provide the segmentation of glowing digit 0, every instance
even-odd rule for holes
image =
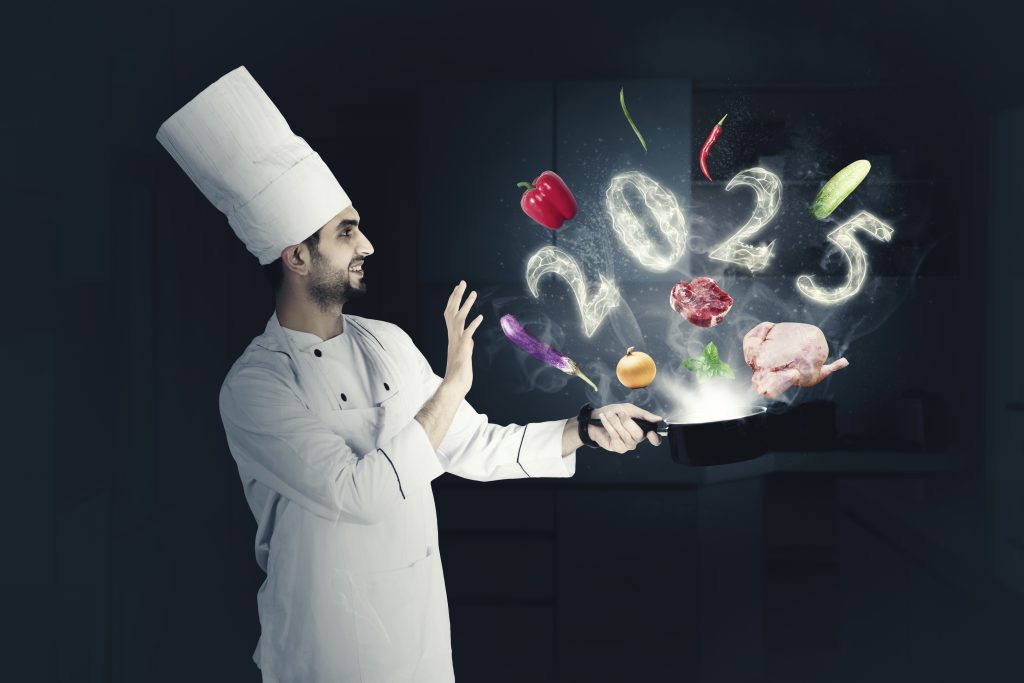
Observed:
[[[738,264],[747,268],[753,273],[765,269],[770,259],[775,240],[766,245],[754,246],[747,244],[743,240],[751,237],[771,221],[778,211],[781,203],[782,184],[777,175],[763,168],[757,167],[741,171],[730,181],[726,188],[727,192],[737,185],[745,185],[754,189],[756,196],[756,204],[753,213],[744,226],[709,254],[709,258]]]
[[[621,301],[620,293],[613,282],[602,275],[596,292],[592,298],[587,295],[585,278],[580,267],[574,259],[561,249],[549,246],[541,249],[530,258],[526,267],[526,280],[533,297],[539,297],[538,283],[541,277],[549,273],[555,274],[565,280],[574,294],[579,306],[584,332],[587,337],[592,336],[610,310],[616,307]]]
[[[629,172],[613,178],[606,192],[606,210],[611,219],[613,228],[622,243],[636,260],[645,267],[656,272],[665,272],[684,254],[687,234],[686,221],[674,195],[663,188],[655,181],[639,172]],[[624,192],[626,185],[632,185],[640,194],[646,206],[657,222],[657,227],[668,243],[668,250],[652,242],[645,230],[644,226],[629,207]]]
[[[887,242],[891,240],[894,230],[869,213],[862,211],[828,234],[827,238],[841,250],[849,263],[849,271],[847,280],[844,284],[832,289],[827,289],[820,287],[814,283],[812,276],[804,274],[797,277],[796,284],[799,291],[810,299],[823,304],[836,304],[852,297],[860,290],[866,278],[867,270],[867,254],[854,235],[855,231],[863,230],[876,240]]]

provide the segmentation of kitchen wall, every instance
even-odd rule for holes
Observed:
[[[992,213],[990,226],[989,263],[986,292],[995,313],[988,320],[987,366],[992,379],[986,404],[988,435],[986,458],[986,476],[989,498],[989,551],[1000,577],[1020,593],[1024,593],[1024,507],[1021,494],[1024,475],[1024,376],[1018,363],[1006,360],[1014,358],[1017,351],[1014,341],[1019,335],[1024,317],[1019,314],[1021,297],[1024,293],[1024,278],[1017,264],[1022,247],[1019,213],[1016,206],[1017,192],[1021,182],[1020,158],[1024,151],[1024,110],[1019,107],[998,112],[991,127],[991,193]],[[1000,311],[1011,311],[1010,315],[1001,315]]]

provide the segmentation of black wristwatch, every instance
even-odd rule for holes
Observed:
[[[589,402],[581,408],[577,417],[578,425],[578,436],[584,445],[593,448],[599,448],[599,444],[591,438],[588,432],[589,421],[594,408]]]

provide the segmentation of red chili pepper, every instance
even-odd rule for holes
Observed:
[[[570,220],[576,215],[577,209],[576,200],[562,179],[552,171],[544,171],[531,183],[521,182],[516,185],[525,189],[520,202],[522,210],[535,221],[552,230],[560,228],[566,220]]]
[[[700,167],[705,177],[710,181],[712,180],[707,167],[707,158],[710,150],[722,132],[722,125],[728,114],[726,114],[712,129],[702,147],[699,158]]]

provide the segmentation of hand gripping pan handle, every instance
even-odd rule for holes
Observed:
[[[661,435],[667,435],[668,429],[668,423],[664,421],[656,422],[649,421],[638,418],[631,418],[641,429],[645,435],[650,432],[654,431]],[[597,418],[591,418],[588,424],[602,426],[601,420]]]

